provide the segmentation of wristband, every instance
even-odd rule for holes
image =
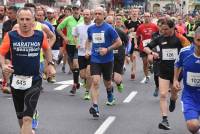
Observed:
[[[113,48],[111,46],[107,48],[108,52],[113,51]]]

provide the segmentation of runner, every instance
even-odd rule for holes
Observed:
[[[83,17],[80,16],[80,7],[77,5],[73,5],[72,9],[73,11],[73,15],[66,18],[58,25],[57,30],[58,32],[61,36],[67,45],[66,50],[67,48],[68,57],[68,61],[70,65],[70,69],[71,69],[73,73],[73,77],[74,83],[71,91],[69,92],[73,95],[77,94],[76,93],[76,90],[80,88],[79,77],[78,59],[78,51],[76,47],[72,33],[72,32],[77,25],[83,23]],[[67,28],[67,38],[63,33],[61,30],[65,29],[63,28]]]
[[[149,67],[150,66],[147,59],[147,55],[144,51],[143,53],[143,48],[147,46],[147,45],[151,40],[152,35],[153,33],[158,31],[158,27],[153,23],[151,23],[151,17],[150,13],[146,12],[145,14],[144,12],[144,23],[140,25],[137,29],[136,34],[138,38],[141,38],[139,47],[140,51],[140,57],[142,58],[143,64],[143,71],[145,76],[141,81],[140,83],[148,83],[150,79],[149,72],[148,73]]]
[[[174,81],[173,86],[177,93],[181,89],[181,85],[179,81],[179,76],[181,71],[182,71],[183,77],[183,81],[182,102],[182,111],[184,115],[187,127],[191,134],[200,134],[200,124],[199,120],[200,114],[200,99],[199,101],[200,95],[200,86],[199,82],[200,78],[200,28],[198,28],[195,33],[194,39],[194,43],[190,46],[182,49],[175,63],[174,77]]]
[[[130,15],[131,13],[130,19],[126,20],[124,23],[128,31],[128,34],[130,38],[132,46],[131,45],[130,58],[132,63],[131,72],[131,79],[133,80],[135,79],[136,69],[136,62],[137,52],[134,50],[138,49],[138,44],[136,36],[136,32],[138,27],[141,23],[139,20],[139,9],[135,8],[133,8],[132,10],[131,8]]]
[[[98,102],[99,93],[98,89],[100,84],[101,74],[103,74],[104,84],[106,88],[108,102],[113,105],[115,101],[113,93],[112,79],[113,63],[114,57],[113,53],[113,49],[115,49],[122,45],[122,43],[118,35],[112,26],[104,22],[105,12],[103,8],[102,7],[99,7],[95,8],[95,25],[92,26],[88,28],[88,32],[87,49],[87,53],[89,50],[89,43],[92,43],[91,62],[91,67],[92,83],[90,91],[91,91],[92,101],[93,104],[89,111],[93,116],[94,117],[99,117]]]
[[[184,43],[182,41],[179,36],[181,35],[175,35],[175,24],[172,20],[168,19],[164,19],[161,23],[161,25],[162,35],[151,42],[144,48],[144,52],[148,53],[146,54],[151,54],[156,59],[160,59],[159,68],[159,82],[160,102],[160,107],[162,119],[161,123],[157,126],[161,129],[167,130],[171,129],[168,120],[168,114],[167,101],[169,90],[172,86],[173,82],[174,66],[175,59],[176,59],[180,50],[183,46]],[[171,97],[170,101],[169,110],[171,112],[173,112],[175,108],[175,100],[177,99],[177,95],[173,92],[171,92]],[[157,53],[152,51],[151,49],[157,47],[155,46],[159,46],[161,52]]]
[[[73,34],[75,38],[74,40],[76,45],[78,49],[78,60],[80,72],[80,76],[84,81],[86,90],[84,95],[84,99],[87,100],[91,99],[90,98],[90,95],[89,90],[91,86],[91,82],[90,67],[90,53],[87,53],[86,55],[86,41],[88,37],[87,36],[87,31],[90,26],[94,24],[92,23],[91,22],[91,16],[90,11],[89,9],[85,9],[83,12],[84,22],[84,24],[81,24],[77,26],[76,27],[72,34]]]
[[[120,93],[123,92],[124,88],[124,86],[122,82],[123,67],[125,58],[125,49],[127,45],[129,40],[127,35],[121,30],[120,31],[120,27],[115,27],[115,29],[119,36],[122,42],[122,46],[121,46],[118,48],[114,50],[113,49],[114,57],[114,61],[113,74],[114,82],[116,83],[117,87],[117,88]],[[115,18],[115,22],[114,23],[114,18],[111,16],[107,16],[106,18],[106,22],[110,24],[114,27],[115,23],[119,24],[120,23],[122,24],[123,23],[122,20],[122,16],[118,14],[117,14]],[[110,105],[109,101],[107,104]]]
[[[9,19],[3,23],[2,33],[2,37],[4,37],[4,36],[7,32],[11,31],[13,27],[17,22],[16,16],[17,12],[17,10],[18,10],[16,6],[10,6],[9,8],[8,6],[7,13]],[[9,81],[10,83],[9,79],[5,79],[4,75],[3,77],[2,88],[3,93],[8,93],[8,94],[12,93],[10,92]],[[10,64],[10,55],[9,52],[6,56],[5,64],[6,62],[6,64]]]
[[[39,31],[35,31],[31,28],[34,26],[34,13],[28,8],[23,8],[18,11],[17,16],[19,26],[19,30],[12,31],[5,35],[2,44],[0,48],[0,61],[4,75],[8,78],[12,73],[11,80],[11,86],[12,94],[17,116],[19,122],[21,134],[32,134],[32,119],[37,103],[40,94],[42,79],[39,72],[40,62],[40,48],[42,47],[45,55],[49,62],[49,65],[47,69],[48,75],[54,75],[55,71],[51,63],[52,63],[51,49],[50,48],[47,41],[46,35]],[[5,56],[8,52],[9,50],[11,54],[11,64],[5,64]],[[26,43],[29,47],[24,46]]]

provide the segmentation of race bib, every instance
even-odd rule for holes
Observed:
[[[13,75],[11,87],[12,86],[14,89],[25,90],[31,87],[32,85],[32,76],[27,76],[17,75]]]
[[[162,60],[176,60],[176,59],[178,56],[178,49],[174,48],[176,49],[162,49]]]
[[[118,54],[118,50],[113,50],[114,55],[115,54]]]
[[[92,37],[93,39],[93,43],[105,43],[104,33],[93,33]]]
[[[189,86],[196,87],[200,87],[200,73],[187,72],[187,81],[186,81]]]
[[[143,47],[146,47],[151,41],[151,39],[147,39],[142,41],[143,45]]]

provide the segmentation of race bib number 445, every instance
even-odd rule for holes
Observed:
[[[17,75],[13,75],[11,87],[12,86],[14,89],[25,90],[31,87],[32,85],[32,76],[25,76]]]
[[[187,83],[189,86],[196,87],[200,87],[200,73],[187,72]]]
[[[94,33],[92,34],[93,42],[94,43],[105,43],[105,40],[104,33]]]
[[[176,48],[174,49],[162,49],[162,60],[176,60],[176,59],[178,56],[178,49]]]

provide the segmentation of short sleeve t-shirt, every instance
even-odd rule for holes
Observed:
[[[150,43],[152,36],[152,34],[158,31],[158,27],[153,23],[145,24],[146,23],[142,24],[137,28],[136,35],[141,37],[140,43],[139,47],[142,52],[144,48],[146,46],[147,46],[148,43]]]
[[[67,28],[67,38],[69,41],[69,45],[75,45],[74,40],[72,33],[75,27],[79,24],[83,24],[84,22],[83,17],[79,17],[81,18],[77,21],[73,16],[69,16],[63,20],[58,26],[57,29],[60,30],[64,30],[62,29]]]
[[[99,53],[99,49],[102,48],[107,48],[112,45],[115,40],[119,37],[117,33],[113,27],[107,23],[104,22],[103,24],[99,26],[93,25],[92,26],[88,28],[88,40],[92,41],[92,47],[91,58],[91,62],[98,63],[105,63],[110,62],[114,60],[114,57],[113,52],[108,52],[106,55],[102,56]]]
[[[80,47],[78,49],[78,56],[85,56],[86,49],[85,48],[85,44],[88,37],[87,32],[88,28],[95,23],[92,23],[87,25],[85,24],[81,24],[77,26],[76,27],[72,34],[73,34],[73,35],[78,37],[78,45],[80,45]]]

